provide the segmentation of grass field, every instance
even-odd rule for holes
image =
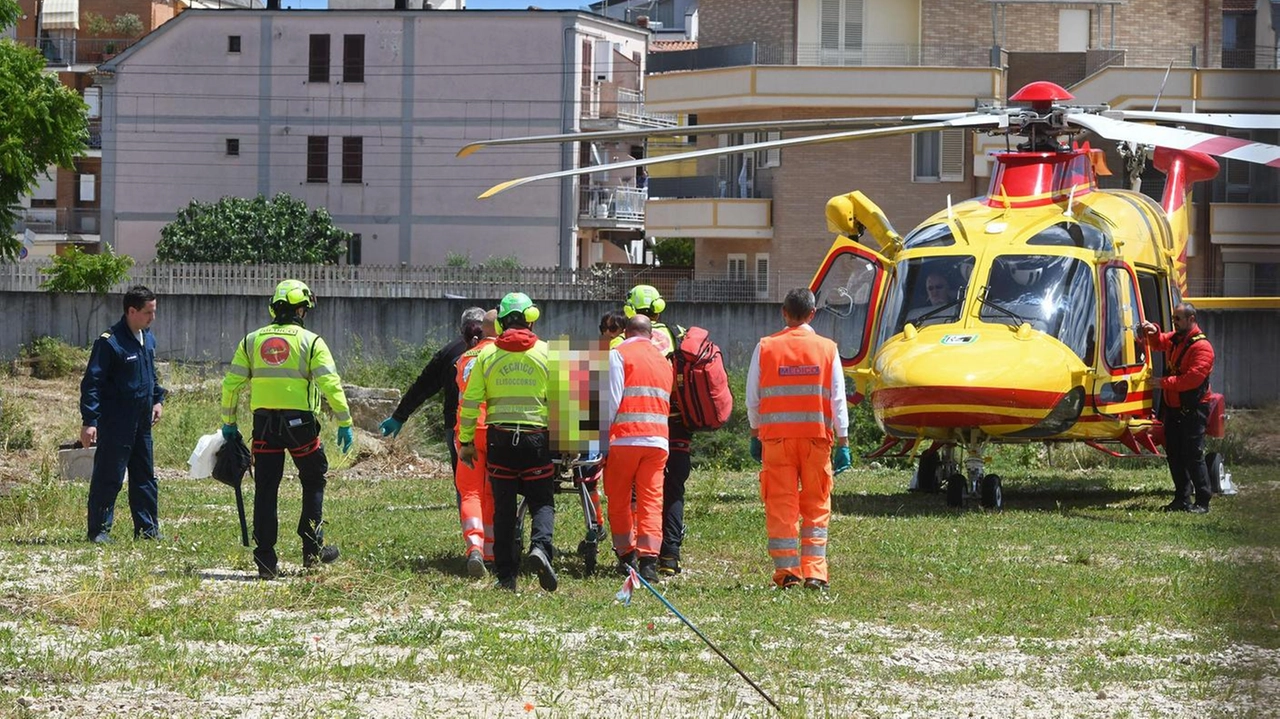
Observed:
[[[608,573],[584,579],[572,549],[580,537],[581,513],[564,495],[557,524],[561,590],[547,595],[526,575],[516,596],[463,577],[457,522],[449,482],[434,479],[348,480],[332,480],[326,505],[330,538],[342,545],[343,559],[321,572],[304,575],[294,555],[282,582],[254,582],[249,550],[240,549],[230,490],[210,481],[168,480],[161,489],[166,541],[91,547],[81,540],[86,487],[50,482],[20,485],[0,502],[0,713],[6,716],[766,716],[772,712],[752,690],[652,597],[640,590],[629,607],[614,601],[620,581]],[[902,493],[900,472],[860,471],[841,476],[831,534],[832,592],[771,590],[761,510],[751,475],[696,474],[691,481],[686,573],[659,588],[792,716],[1274,716],[1280,650],[1277,610],[1280,486],[1263,471],[1236,471],[1242,494],[1218,501],[1208,517],[1160,514],[1166,478],[1155,469],[1067,477],[1061,471],[1007,481],[1004,513],[946,509],[940,497]],[[284,492],[282,525],[299,509],[296,492]],[[284,535],[282,559],[297,553],[296,538]]]
[[[614,600],[621,581],[606,570],[586,578],[573,551],[581,537],[582,513],[571,495],[560,495],[556,540],[561,590],[547,595],[528,574],[514,596],[464,576],[453,488],[434,463],[410,464],[421,438],[402,438],[387,453],[332,472],[325,508],[329,538],[343,548],[339,563],[304,574],[293,527],[300,503],[295,483],[281,490],[281,581],[256,582],[250,552],[240,547],[231,491],[211,480],[187,480],[175,469],[202,428],[209,398],[173,402],[157,436],[157,458],[169,466],[161,483],[162,543],[132,542],[123,496],[117,509],[117,543],[101,548],[83,542],[86,484],[60,482],[50,468],[50,443],[77,424],[61,386],[19,393],[5,385],[37,427],[37,447],[0,460],[0,717],[540,717],[775,716],[763,699],[650,594],[638,589],[629,607]],[[762,510],[753,473],[698,470],[689,481],[685,573],[657,588],[769,694],[789,717],[1271,717],[1280,703],[1280,479],[1271,465],[1232,468],[1240,495],[1216,500],[1207,516],[1159,513],[1169,494],[1167,471],[1157,462],[1128,466],[1055,453],[1051,460],[1016,450],[995,459],[1005,479],[1005,510],[949,509],[941,496],[906,493],[906,472],[863,465],[837,478],[830,542],[831,593],[772,590]]]

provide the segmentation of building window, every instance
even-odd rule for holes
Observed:
[[[97,201],[96,188],[96,175],[90,174],[80,174],[78,178],[77,203],[93,203]]]
[[[365,36],[348,34],[343,37],[344,52],[343,65],[343,83],[364,83],[365,57]]]
[[[359,136],[347,136],[342,138],[342,183],[347,184],[359,184],[363,182],[363,176],[362,172],[363,166],[363,138]]]
[[[747,278],[747,254],[727,254],[727,279],[733,282],[745,282]]]
[[[240,155],[239,138],[227,138],[225,141],[225,151],[227,156],[236,157]]]
[[[330,66],[330,36],[326,34],[311,34],[310,39],[309,66],[308,82],[325,83],[329,82]]]
[[[102,88],[98,86],[92,86],[84,88],[83,97],[85,102],[88,107],[87,116],[90,119],[99,119],[101,116],[101,106]]]
[[[914,134],[913,182],[958,182],[964,180],[964,130],[957,129],[918,133]]]
[[[755,290],[757,298],[767,298],[769,289],[769,253],[757,253],[755,256],[754,276]]]
[[[329,138],[325,136],[307,136],[307,183],[328,183],[328,164]]]
[[[230,35],[228,38],[228,53],[241,53],[241,36],[237,35]]]
[[[359,233],[353,233],[350,238],[347,244],[347,248],[346,263],[353,266],[360,265],[362,260],[362,235]]]
[[[819,21],[820,53],[820,65],[832,65],[857,66],[863,64],[863,0],[821,0]]]

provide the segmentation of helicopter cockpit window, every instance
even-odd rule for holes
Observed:
[[[1025,322],[1035,329],[1055,337],[1074,351],[1083,360],[1091,364],[1093,355],[1097,298],[1089,264],[1071,257],[1040,255],[1005,255],[994,258],[987,285],[981,292],[979,317],[982,321],[1017,326]]]
[[[896,272],[887,289],[879,338],[881,343],[901,331],[909,321],[918,328],[955,322],[959,320],[970,277],[975,261],[973,256],[949,255],[904,260],[898,264]]]
[[[871,260],[852,253],[845,253],[836,256],[816,293],[818,311],[812,323],[816,333],[835,340],[842,360],[852,360],[862,355],[867,336],[867,324],[873,299],[878,269]]]
[[[1028,245],[1037,246],[1054,246],[1075,247],[1099,251],[1109,251],[1114,249],[1113,241],[1109,233],[1101,229],[1088,224],[1064,221],[1060,222],[1037,233],[1026,241]]]
[[[955,245],[955,241],[951,230],[947,224],[936,224],[918,228],[908,234],[904,241],[904,249],[910,249],[924,247],[939,247]]]

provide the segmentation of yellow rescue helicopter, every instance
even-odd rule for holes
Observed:
[[[501,183],[480,196],[484,198],[529,182],[692,158],[961,127],[1006,137],[1006,149],[997,152],[987,194],[946,207],[902,237],[873,202],[857,191],[832,198],[825,207],[828,226],[837,236],[811,283],[820,311],[814,329],[838,342],[854,401],[868,399],[887,440],[873,455],[920,453],[913,488],[930,491],[945,487],[948,504],[959,507],[968,496],[993,509],[1003,505],[1001,477],[984,472],[984,453],[992,443],[1080,441],[1114,455],[1156,453],[1164,437],[1154,409],[1159,399],[1147,383],[1159,369],[1140,334],[1144,319],[1169,328],[1172,310],[1186,291],[1187,203],[1192,184],[1217,175],[1216,155],[1280,168],[1280,147],[1154,123],[1184,123],[1216,127],[1280,129],[1280,116],[1119,111],[1103,106],[1070,106],[1071,94],[1053,83],[1036,81],[1009,97],[1010,106],[981,108],[973,112],[888,118],[852,118],[699,126],[699,133],[763,130],[840,131],[540,174]],[[1153,165],[1168,176],[1161,202],[1131,190],[1101,190],[1096,176],[1107,172],[1102,152],[1078,141],[1087,133],[1135,147],[1154,146]],[[467,145],[460,156],[491,145],[618,139],[645,133],[607,132],[501,139]],[[1223,401],[1217,396],[1209,434],[1221,437]],[[1210,473],[1222,470],[1221,458],[1210,458]],[[869,122],[888,126],[846,130]]]

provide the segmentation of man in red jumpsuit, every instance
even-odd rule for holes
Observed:
[[[1164,507],[1164,511],[1185,511],[1198,514],[1207,513],[1211,494],[1204,454],[1206,430],[1210,409],[1207,400],[1209,392],[1209,379],[1214,363],[1214,350],[1196,323],[1195,306],[1184,302],[1175,306],[1173,314],[1174,332],[1160,332],[1159,327],[1149,322],[1144,322],[1142,327],[1150,349],[1166,352],[1166,376],[1151,379],[1152,387],[1162,390],[1162,418],[1164,425],[1166,455],[1175,487],[1175,494],[1172,502]]]

